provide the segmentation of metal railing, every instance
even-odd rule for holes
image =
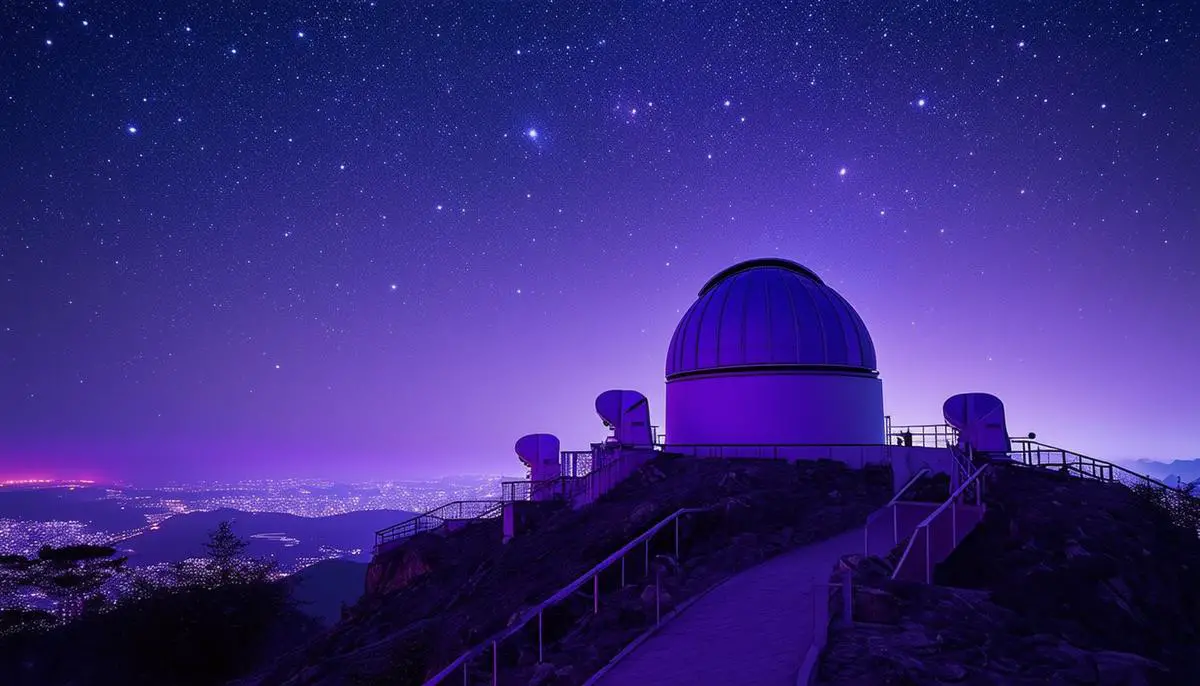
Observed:
[[[553,479],[534,481],[523,480],[502,482],[502,502],[533,500],[553,499],[558,498],[570,500],[579,492],[586,477],[562,476]]]
[[[1029,439],[1014,438],[1009,440],[1012,446],[1011,456],[1029,466],[1066,469],[1083,477],[1108,482],[1118,482],[1128,486],[1137,485],[1179,490],[1145,474],[1141,474],[1111,462]]]
[[[464,521],[494,518],[500,516],[503,502],[495,500],[460,500],[445,504],[392,526],[377,531],[375,542],[376,552],[384,545],[413,536],[418,533],[432,531],[440,528],[450,521]]]
[[[958,430],[947,424],[899,425],[894,425],[889,422],[887,431],[889,444],[896,445],[898,440],[905,444],[905,433],[912,438],[912,446],[943,448],[948,444],[957,444],[959,436]]]
[[[582,477],[594,470],[599,465],[595,450],[585,451],[560,451],[560,475],[570,477]]]
[[[818,582],[812,586],[811,595],[813,604],[812,611],[812,641],[804,657],[795,682],[799,686],[812,686],[816,681],[819,659],[828,641],[829,630],[834,622],[844,626],[853,622],[853,589],[852,572],[848,569],[840,569],[838,575],[840,582]]]
[[[465,652],[426,682],[424,686],[434,686],[441,683],[461,668],[463,684],[469,684],[469,669],[471,661],[490,652],[491,658],[491,684],[496,686],[499,678],[499,648],[501,642],[523,630],[532,620],[537,619],[538,664],[544,660],[544,647],[543,613],[550,607],[570,597],[587,583],[591,581],[593,614],[598,614],[600,606],[600,573],[620,562],[620,588],[626,588],[626,556],[640,545],[644,545],[642,571],[646,576],[650,572],[650,541],[653,536],[670,524],[675,523],[674,544],[675,560],[679,560],[680,544],[679,519],[685,515],[709,511],[715,506],[700,508],[683,508],[671,514],[631,541],[542,602],[518,615],[508,626],[488,639]],[[661,605],[656,600],[656,625],[661,618]]]
[[[693,444],[669,443],[661,447],[664,452],[705,458],[728,459],[782,459],[789,460],[831,458],[859,468],[876,463],[891,464],[891,445],[876,443],[833,443],[759,444],[755,443],[729,444]]]
[[[948,446],[956,468],[953,486],[955,488],[965,482],[970,476],[974,468],[974,454],[969,445],[967,452],[963,452],[956,443],[950,443]]]
[[[983,482],[981,478],[989,465],[985,464],[978,469],[943,503],[932,512],[915,528],[903,553],[892,574],[893,579],[921,580],[931,584],[935,565],[946,559],[949,555],[982,518],[983,502]],[[974,505],[958,502],[971,497],[975,499]]]
[[[1009,439],[1013,449],[1009,456],[1028,466],[1061,469],[1067,473],[1081,478],[1119,484],[1132,488],[1148,489],[1162,499],[1164,506],[1179,514],[1186,523],[1200,522],[1200,499],[1187,490],[1171,486],[1146,474],[1141,474],[1116,464],[1030,439]]]
[[[903,497],[923,476],[930,474],[930,469],[924,467],[916,473],[884,507],[870,514],[864,525],[864,555],[872,555],[872,531],[881,528],[873,525],[882,521],[884,515],[890,513],[892,521],[890,527],[892,534],[890,551],[909,535],[900,536],[901,527],[900,514]]]

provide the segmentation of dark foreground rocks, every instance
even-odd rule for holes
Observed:
[[[1126,487],[1071,479],[1062,474],[1011,467],[999,470],[988,486],[988,512],[983,522],[935,574],[936,586],[890,581],[886,564],[876,559],[844,561],[854,568],[854,624],[832,628],[817,681],[823,685],[1024,684],[1173,685],[1200,685],[1200,545],[1193,531],[1174,525],[1167,513]]]

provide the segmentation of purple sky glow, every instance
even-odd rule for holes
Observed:
[[[664,360],[673,327],[709,276],[741,259],[780,255],[810,267],[854,304],[875,339],[887,409],[898,423],[938,422],[942,400],[959,391],[987,391],[1004,399],[1012,431],[1108,459],[1200,457],[1194,430],[1200,415],[1200,36],[1196,3],[929,3],[711,4],[707,10],[669,3],[343,3],[300,8],[287,4],[80,2],[6,5],[0,17],[0,478],[46,475],[133,480],[309,476],[349,479],[520,471],[511,446],[521,434],[546,430],[577,450],[605,435],[591,403],[606,388],[644,391],[656,422],[663,420]]]

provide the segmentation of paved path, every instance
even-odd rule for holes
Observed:
[[[778,556],[735,576],[692,605],[618,663],[596,683],[600,686],[703,686],[707,684],[769,686],[792,686],[813,636],[812,584],[827,582],[833,565],[841,555],[860,551],[863,544],[862,527],[856,527],[834,537]]]

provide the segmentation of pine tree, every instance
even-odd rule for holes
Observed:
[[[248,543],[237,536],[233,531],[230,521],[221,521],[216,529],[209,534],[209,540],[204,544],[208,554],[208,561],[216,577],[216,585],[225,586],[242,580],[243,573],[249,565],[244,555]]]

